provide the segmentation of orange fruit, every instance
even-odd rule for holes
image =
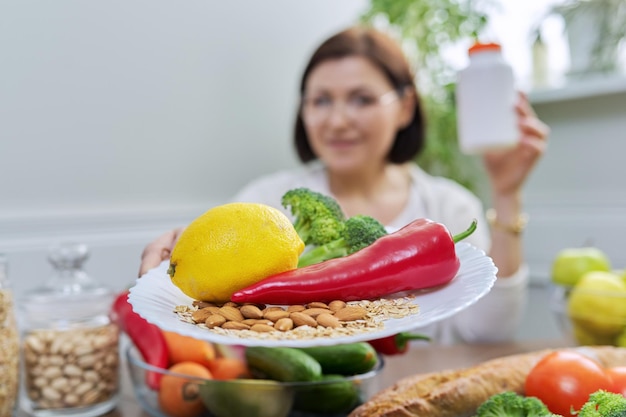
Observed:
[[[216,357],[216,353],[214,345],[209,342],[197,339],[174,332],[162,331],[166,342],[170,363],[175,364],[183,362],[194,362],[202,365],[208,368],[211,363]]]
[[[232,357],[216,357],[210,364],[208,368],[213,376],[213,379],[220,380],[225,380],[241,378],[250,378],[251,376],[250,371],[246,363],[243,359]]]
[[[167,374],[162,377],[158,394],[158,403],[162,411],[169,416],[174,417],[196,417],[201,415],[206,412],[206,408],[199,395],[199,384],[204,383],[199,379],[212,379],[210,371],[206,367],[194,362],[182,362],[171,366],[168,370],[173,373],[180,374],[186,376],[173,375]]]

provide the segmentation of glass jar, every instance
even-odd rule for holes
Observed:
[[[4,255],[0,254],[0,417],[12,417],[17,401],[19,382],[19,338],[13,303],[13,295],[9,283],[7,267],[7,261]]]
[[[20,407],[28,413],[37,416],[62,416],[85,417],[101,415],[115,407],[119,393],[119,329],[110,320],[108,314],[114,295],[113,291],[101,285],[84,272],[83,265],[88,257],[88,249],[85,245],[68,243],[51,248],[48,258],[53,267],[53,273],[43,285],[26,293],[20,304],[22,315],[22,358],[24,374]]]

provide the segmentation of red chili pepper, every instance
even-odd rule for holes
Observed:
[[[452,280],[461,266],[455,250],[455,243],[471,234],[476,229],[476,220],[465,232],[453,237],[444,225],[427,219],[418,219],[395,232],[380,238],[369,246],[345,257],[328,260],[323,262],[274,275],[234,293],[230,300],[238,303],[253,302],[276,304],[300,304],[315,301],[327,302],[338,299],[348,301],[372,299],[403,291],[410,291],[430,288],[442,285]]]
[[[408,342],[411,340],[423,340],[430,341],[429,337],[424,335],[405,332],[400,332],[400,333],[383,338],[368,341],[368,343],[374,347],[377,352],[386,355],[397,355],[405,353],[409,348]]]
[[[148,364],[159,368],[166,369],[169,365],[169,359],[166,342],[163,334],[159,327],[147,321],[134,311],[133,312],[132,306],[128,301],[128,291],[124,291],[117,296],[112,306],[110,313],[111,320],[119,326],[121,331],[125,332],[139,351],[144,361]],[[160,384],[161,374],[154,372],[147,372],[146,377],[146,382],[149,387],[154,390],[158,390]]]

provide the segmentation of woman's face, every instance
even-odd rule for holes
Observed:
[[[394,142],[397,131],[409,123],[412,112],[407,109],[406,99],[401,99],[382,71],[366,58],[358,56],[351,56],[322,62],[310,72],[305,84],[305,92],[302,105],[302,119],[313,151],[329,170],[336,173],[356,173],[365,169],[378,168],[386,162],[387,156]]]

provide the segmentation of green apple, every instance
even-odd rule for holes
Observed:
[[[597,248],[591,247],[582,247],[580,248],[569,248],[561,250],[554,259],[552,266],[552,282],[559,285],[574,286],[585,273],[592,271],[611,271],[610,261],[604,252]]]
[[[583,275],[571,291],[567,303],[567,312],[573,324],[600,338],[607,336],[616,336],[623,331],[626,321],[626,283],[618,276],[610,272],[598,271],[592,271]]]

